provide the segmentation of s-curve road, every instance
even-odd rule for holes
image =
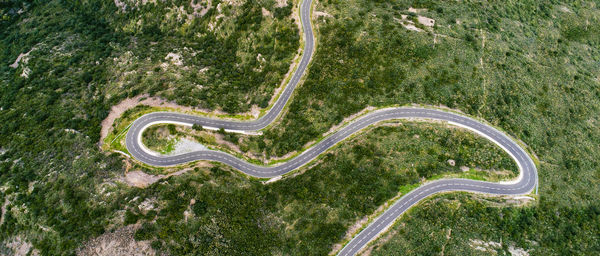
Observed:
[[[535,164],[525,150],[503,133],[496,129],[466,116],[436,109],[405,107],[383,109],[371,112],[353,121],[289,161],[273,166],[262,166],[251,164],[221,151],[206,150],[171,156],[159,155],[145,148],[141,141],[143,131],[151,125],[161,123],[171,123],[191,126],[197,124],[207,127],[239,131],[256,131],[264,128],[279,116],[307,67],[314,50],[314,39],[310,19],[311,0],[304,0],[300,8],[300,13],[305,41],[304,52],[296,71],[271,109],[262,117],[253,121],[239,121],[214,119],[178,113],[158,112],[147,114],[134,121],[126,136],[126,146],[132,157],[146,164],[157,166],[171,166],[199,160],[217,161],[229,165],[238,170],[251,176],[265,178],[279,176],[300,168],[313,160],[330,148],[357,132],[371,125],[387,120],[413,118],[444,121],[473,131],[497,144],[515,160],[520,170],[519,179],[509,183],[495,183],[463,179],[443,179],[427,183],[400,198],[394,204],[356,236],[340,251],[338,255],[355,255],[367,244],[388,228],[401,214],[421,200],[436,193],[451,191],[464,191],[504,195],[516,195],[528,193],[534,189],[537,183],[537,172]]]
[[[372,112],[361,117],[352,122],[292,159],[276,166],[260,166],[244,161],[224,152],[209,150],[193,152],[174,156],[165,156],[153,154],[142,145],[141,140],[142,132],[148,127],[157,123],[173,123],[185,125],[209,125],[204,118],[176,113],[157,112],[145,115],[134,121],[126,137],[126,145],[129,152],[136,159],[147,164],[157,166],[170,166],[200,160],[216,161],[229,165],[242,172],[252,176],[264,178],[279,176],[294,170],[308,163],[333,146],[353,134],[369,126],[385,120],[415,118],[444,121],[473,131],[497,144],[509,154],[516,162],[520,171],[519,179],[510,183],[495,183],[463,179],[444,179],[431,182],[424,185],[402,197],[342,249],[339,255],[354,255],[363,247],[385,230],[407,209],[421,200],[435,193],[449,191],[465,191],[504,195],[516,195],[529,193],[537,184],[537,173],[535,165],[525,150],[521,148],[518,144],[498,130],[471,118],[457,114],[435,109],[421,108],[401,107],[383,109]],[[252,128],[241,126],[237,130],[251,130]]]

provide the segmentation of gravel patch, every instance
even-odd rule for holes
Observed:
[[[197,142],[185,138],[181,138],[176,144],[175,143],[174,150],[168,153],[167,155],[178,155],[196,151],[207,150],[207,147]]]

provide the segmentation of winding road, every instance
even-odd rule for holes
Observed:
[[[492,141],[508,153],[518,165],[521,175],[513,182],[495,183],[463,179],[443,179],[429,182],[403,196],[345,245],[338,255],[354,255],[389,227],[408,209],[423,199],[436,193],[452,191],[463,191],[502,195],[518,195],[530,193],[537,186],[537,172],[535,164],[526,151],[504,133],[488,125],[467,116],[437,109],[409,107],[386,108],[371,112],[356,119],[322,140],[299,155],[286,162],[273,166],[263,166],[252,164],[224,152],[209,150],[198,151],[174,156],[165,156],[154,153],[146,148],[141,141],[143,131],[151,125],[161,123],[171,123],[190,126],[196,124],[209,128],[222,128],[235,131],[256,131],[264,128],[278,117],[287,103],[310,62],[314,49],[314,38],[310,20],[310,12],[312,0],[305,0],[301,3],[300,12],[305,42],[302,58],[292,77],[271,109],[259,119],[251,121],[239,121],[215,119],[171,112],[156,112],[144,115],[133,122],[126,136],[126,146],[131,156],[143,163],[155,166],[171,166],[199,160],[217,161],[229,165],[246,174],[256,177],[266,178],[280,176],[304,166],[335,145],[362,129],[386,120],[413,118],[442,121],[468,129]]]

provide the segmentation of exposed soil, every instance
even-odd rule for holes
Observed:
[[[172,108],[177,109],[183,112],[199,111],[204,113],[227,114],[221,111],[210,111],[198,108],[195,108],[187,106],[182,106],[164,99],[156,97],[150,97],[146,94],[142,94],[132,98],[128,98],[113,106],[108,116],[102,121],[101,126],[101,131],[100,146],[106,137],[112,129],[112,125],[116,119],[120,117],[124,112],[138,105],[146,105],[154,107],[161,107]]]
[[[315,18],[320,17],[334,17],[330,14],[325,12],[320,11],[316,11],[315,10],[314,15]]]
[[[125,181],[128,185],[141,188],[147,187],[148,185],[152,184],[165,177],[165,175],[157,175],[159,176],[147,174],[141,171],[137,170],[135,171],[127,172],[125,175]]]
[[[195,17],[201,17],[205,15],[212,7],[212,1],[210,0],[207,1],[208,4],[204,8],[203,6],[201,2],[202,1],[196,1],[199,3],[194,4],[194,0],[191,0],[190,3],[191,8],[192,6],[193,11],[192,15]]]
[[[174,150],[166,154],[169,155],[178,155],[186,153],[198,151],[207,149],[205,146],[197,142],[191,138],[190,139],[186,138],[180,138],[174,146]]]
[[[433,19],[422,16],[418,16],[417,18],[418,22],[425,26],[432,27],[435,25],[435,20]]]
[[[123,181],[130,186],[138,187],[140,188],[144,188],[160,180],[168,178],[172,176],[176,176],[181,175],[193,169],[191,168],[186,168],[181,170],[164,175],[151,175],[139,170],[136,170],[125,173],[124,179]],[[211,163],[204,161],[200,161],[193,167],[212,167]]]
[[[263,16],[268,17],[272,17],[271,11],[270,13],[266,8],[265,10],[264,6],[261,10]]]
[[[4,217],[6,212],[6,208],[10,202],[8,198],[9,197],[5,197],[5,200],[1,208],[0,222],[0,226],[2,225],[4,221]]]
[[[477,239],[469,239],[469,246],[474,249],[480,251],[482,251],[488,253],[495,253],[497,249],[501,248],[502,244],[498,242],[492,241],[485,241]]]
[[[30,52],[24,53],[19,54],[19,55],[13,64],[9,65],[12,68],[17,68],[22,59],[24,63],[27,64],[29,55],[32,50],[28,51]]]
[[[28,255],[35,256],[39,255],[39,251],[35,249],[32,250],[33,247],[31,243],[25,240],[19,236],[17,236],[5,240],[0,242],[0,255],[5,255],[24,256]]]
[[[279,7],[283,7],[287,6],[287,1],[285,0],[276,0],[277,4],[276,6]]]
[[[135,97],[126,99],[113,106],[109,114],[101,123],[101,135],[99,145],[101,147],[104,139],[112,129],[112,125],[116,118],[120,117],[125,111],[139,105],[146,105],[154,107],[165,107],[177,109],[184,112],[198,111],[208,114],[224,115],[229,114],[219,110],[211,110],[180,105],[158,97],[150,97],[146,93]],[[270,100],[270,104],[274,104],[277,95],[285,88],[286,79],[291,76],[297,65],[302,53],[302,49],[299,49],[282,82],[280,86],[275,89],[274,94]],[[194,0],[189,3],[193,7],[195,15],[200,10],[198,14],[202,15],[212,6],[212,1],[209,1],[208,7],[203,10],[200,3],[194,4]],[[250,113],[238,113],[238,115],[250,115],[256,118],[259,116],[261,109],[257,106],[252,106]],[[294,18],[296,24],[301,32],[302,28],[300,22],[299,15],[295,8],[292,15]],[[287,0],[277,0],[277,6],[282,7],[287,6]],[[228,1],[228,3],[234,5],[234,1]],[[115,4],[120,1],[115,0]]]
[[[151,241],[136,241],[134,238],[134,232],[142,226],[138,224],[137,224],[124,227],[112,232],[104,234],[87,242],[77,251],[77,255],[96,256],[125,256],[134,255],[139,256],[152,255],[156,255],[156,252],[150,246]]]
[[[394,21],[401,23],[406,29],[418,32],[423,32],[423,29],[416,27],[414,22],[410,19],[409,19],[408,15],[401,15],[401,19],[394,17]],[[430,18],[418,15],[417,16],[417,22],[426,27],[432,28],[435,24],[435,20]],[[414,13],[418,13],[420,9],[416,9],[411,8],[410,7],[408,11]]]

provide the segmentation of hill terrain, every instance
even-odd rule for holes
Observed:
[[[320,255],[333,252],[387,202],[426,180],[455,175],[470,175],[482,179],[498,180],[514,177],[516,169],[509,157],[493,144],[460,129],[420,122],[394,122],[364,132],[329,152],[311,168],[272,183],[248,178],[221,164],[208,164],[170,169],[155,169],[140,165],[116,153],[99,150],[101,121],[106,118],[112,105],[141,94],[220,114],[239,114],[266,107],[291,68],[302,44],[295,13],[297,1],[87,1],[6,1],[0,4],[0,189],[0,253],[36,252],[45,255],[81,254],[110,239],[134,240],[144,251],[173,254]],[[268,163],[298,152],[347,118],[369,107],[416,104],[450,107],[489,121],[522,141],[537,155],[540,180],[539,196],[535,200],[456,193],[440,195],[418,204],[367,249],[373,255],[408,254],[452,254],[525,253],[533,255],[592,254],[600,251],[600,205],[596,199],[600,191],[600,131],[597,120],[600,115],[600,11],[594,1],[561,1],[473,2],[329,0],[314,2],[313,19],[318,45],[304,82],[299,86],[281,118],[257,137],[173,127],[166,129],[173,138],[197,135],[199,141]],[[187,168],[185,174],[164,179],[144,188],[130,187],[125,179],[126,173],[141,170],[151,174],[163,174]],[[149,141],[156,149],[171,142]],[[114,123],[126,127],[125,118]]]

